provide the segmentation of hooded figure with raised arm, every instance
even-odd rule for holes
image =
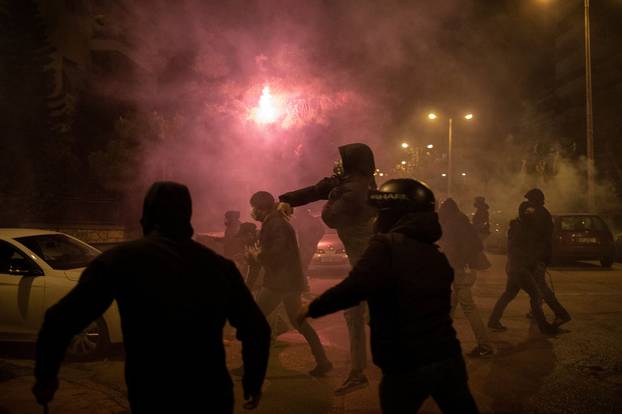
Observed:
[[[320,200],[328,200],[323,208],[322,218],[327,226],[337,230],[338,235],[344,246],[351,265],[355,265],[367,247],[373,233],[372,223],[377,211],[368,202],[369,191],[377,189],[374,178],[375,166],[373,152],[366,144],[355,143],[338,147],[341,159],[334,171],[334,175],[324,178],[314,185],[280,195],[279,201],[293,207],[300,206]],[[367,355],[365,329],[365,303],[362,302],[343,312],[347,323],[350,343],[351,367],[349,374],[342,385],[336,389],[335,394],[342,395],[368,386],[368,380],[364,372],[367,365]]]

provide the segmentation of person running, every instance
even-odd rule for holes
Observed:
[[[65,350],[73,337],[102,315],[116,301],[120,314],[126,357],[125,376],[132,413],[181,412],[200,412],[208,406],[212,412],[233,413],[233,385],[227,369],[223,341],[223,328],[227,320],[237,331],[237,336],[241,341],[245,373],[242,383],[248,408],[255,408],[259,402],[269,356],[270,328],[233,263],[191,239],[193,232],[190,222],[192,207],[190,193],[185,186],[172,182],[157,182],[151,186],[145,198],[141,221],[144,237],[136,241],[125,243],[101,254],[84,271],[77,286],[47,311],[36,345],[35,384],[32,391],[40,405],[51,401],[59,384],[58,374]]]
[[[301,305],[301,295],[304,288],[304,282],[295,232],[283,214],[277,210],[277,204],[274,198],[269,192],[259,191],[252,196],[250,200],[253,218],[262,223],[259,238],[258,247],[250,249],[250,253],[264,269],[263,284],[257,296],[257,304],[267,318],[282,302],[290,322],[297,331],[302,334],[309,345],[317,365],[308,373],[313,376],[324,376],[334,367],[327,357],[323,346],[316,332],[308,322],[300,324],[296,322],[297,313]]]
[[[479,255],[483,255],[483,244],[466,215],[461,212],[453,199],[449,198],[441,204],[438,213],[443,235],[439,243],[454,271],[454,278],[452,298],[452,315],[459,304],[472,329],[478,344],[468,355],[475,358],[480,357],[490,357],[495,353],[485,325],[481,318],[472,294],[472,288],[476,281],[477,275],[474,264]]]

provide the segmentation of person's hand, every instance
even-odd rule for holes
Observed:
[[[277,205],[277,211],[278,211],[287,219],[289,219],[293,214],[293,209],[291,205],[287,203],[283,202],[279,202]]]
[[[245,392],[244,394],[244,398],[246,402],[243,404],[244,409],[251,410],[255,409],[258,407],[261,397],[262,394],[261,391],[256,393],[251,393]]]
[[[299,310],[297,315],[296,317],[296,321],[299,326],[303,324],[308,317],[309,308],[309,304],[303,304]]]
[[[55,379],[42,381],[43,380],[37,380],[32,389],[32,392],[35,397],[38,404],[42,405],[46,404],[52,400],[59,386],[58,379],[54,378]]]
[[[259,242],[257,242],[252,246],[247,247],[246,252],[248,256],[252,259],[256,261],[261,252],[261,248],[259,244]]]

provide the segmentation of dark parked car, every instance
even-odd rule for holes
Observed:
[[[609,228],[605,222],[600,216],[592,214],[559,214],[553,216],[554,224],[553,249],[553,261],[572,260],[599,260],[603,267],[611,267],[615,259],[615,244],[613,236]]]

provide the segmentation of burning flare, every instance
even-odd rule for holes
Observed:
[[[274,123],[277,119],[279,115],[277,107],[271,94],[269,86],[264,86],[261,97],[260,97],[258,106],[255,112],[255,119],[257,123],[265,124]]]

